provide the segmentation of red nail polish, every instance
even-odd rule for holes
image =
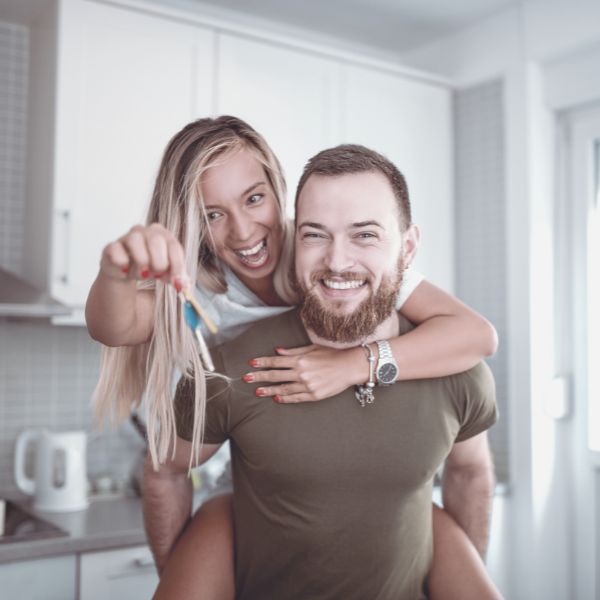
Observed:
[[[259,366],[259,362],[258,359],[250,359],[248,362],[249,365],[253,367],[257,367]]]
[[[245,374],[242,378],[244,381],[248,383],[254,381],[254,375],[252,374]]]
[[[178,279],[175,279],[173,283],[174,288],[175,288],[178,293],[182,291],[183,287],[183,286],[182,282]]]
[[[127,274],[129,271],[129,267],[122,267],[121,270],[122,273]]]
[[[255,395],[258,397],[263,397],[267,395],[266,391],[262,388],[257,388],[255,391]]]
[[[147,269],[145,269],[140,272],[142,273],[140,273],[143,278],[148,278],[150,274],[150,271]]]
[[[161,278],[164,274],[165,273],[155,273],[154,276],[155,279],[157,279]]]
[[[280,395],[276,394],[277,395],[273,396],[273,400],[278,403],[282,401],[282,399]]]

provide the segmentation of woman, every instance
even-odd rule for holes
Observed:
[[[100,413],[107,411],[115,398],[119,416],[125,416],[145,391],[150,453],[155,466],[165,460],[175,432],[170,390],[174,367],[195,378],[196,400],[193,447],[199,449],[204,411],[204,374],[191,335],[183,323],[170,282],[177,290],[189,285],[191,273],[201,305],[213,312],[221,331],[216,343],[237,335],[245,324],[290,308],[295,299],[287,277],[292,236],[284,211],[285,185],[280,165],[264,140],[246,124],[231,116],[192,122],[171,140],[161,164],[146,227],[136,227],[103,250],[100,272],[87,299],[86,316],[91,336],[112,348],[104,351],[101,378],[96,394]],[[397,302],[400,312],[418,325],[410,334],[389,340],[402,379],[433,377],[464,371],[495,350],[495,332],[488,322],[448,295],[409,273]],[[264,387],[262,395],[276,397],[277,402],[321,400],[368,379],[367,366],[362,349],[338,351],[312,346],[303,349],[279,350],[280,357],[257,357],[252,366],[280,368],[278,380],[292,383]],[[211,523],[231,520],[223,497],[204,507],[194,519],[201,526],[205,518],[208,532],[196,539],[208,549],[222,545],[228,529],[211,527]],[[273,371],[248,373],[248,381],[273,381]],[[216,588],[204,597],[220,597]]]

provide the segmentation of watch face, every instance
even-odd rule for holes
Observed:
[[[393,383],[397,377],[398,371],[397,367],[392,363],[384,363],[380,368],[377,373],[377,378],[382,384],[386,384]]]

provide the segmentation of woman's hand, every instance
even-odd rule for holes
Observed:
[[[368,363],[363,349],[359,347],[341,350],[317,345],[311,345],[292,349],[276,348],[277,356],[254,358],[249,361],[249,365],[263,370],[248,373],[242,378],[248,383],[265,382],[273,385],[256,388],[256,396],[272,396],[276,402],[291,403],[317,401],[334,396],[352,385],[364,383],[368,378]]]
[[[183,248],[177,238],[162,225],[155,223],[148,226],[137,225],[133,227],[123,236],[107,245],[103,250],[100,265],[100,271],[103,276],[113,279],[122,280],[136,280],[153,278],[174,285],[178,291],[189,283],[185,268],[185,261]]]

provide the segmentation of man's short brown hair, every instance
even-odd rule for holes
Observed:
[[[397,200],[400,229],[403,233],[412,224],[411,210],[408,190],[404,176],[392,162],[382,155],[361,145],[344,144],[320,152],[311,158],[305,166],[297,188],[295,200],[297,204],[302,189],[311,175],[336,176],[366,172],[378,172],[384,175],[389,183]]]

